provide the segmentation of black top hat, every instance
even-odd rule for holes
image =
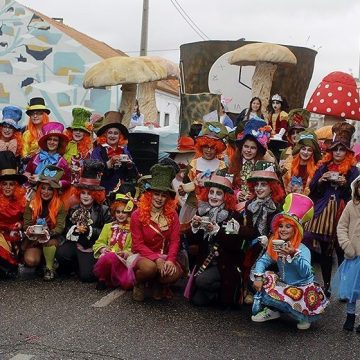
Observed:
[[[30,115],[31,112],[37,110],[41,110],[48,114],[50,114],[51,110],[46,107],[44,99],[40,97],[34,97],[36,98],[31,98],[28,107],[27,105],[26,114],[29,115]]]
[[[26,176],[18,174],[17,171],[17,165],[16,158],[13,152],[9,151],[1,151],[0,154],[0,181],[9,181],[13,180],[18,182],[20,184],[24,184],[28,180]]]
[[[88,159],[84,160],[82,173],[78,183],[73,185],[78,188],[82,188],[92,190],[104,190],[104,187],[100,186],[101,178],[102,174],[104,170],[104,164],[100,160]]]

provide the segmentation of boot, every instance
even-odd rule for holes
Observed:
[[[355,314],[351,314],[347,313],[347,317],[345,322],[343,326],[343,329],[349,331],[353,331],[354,329],[355,318]]]

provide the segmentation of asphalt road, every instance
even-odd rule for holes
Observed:
[[[250,307],[245,307],[236,311],[207,308],[194,308],[183,299],[180,287],[175,289],[175,297],[172,301],[162,302],[148,300],[143,303],[133,303],[130,292],[114,291],[97,292],[94,284],[83,284],[74,279],[58,279],[50,284],[40,279],[19,279],[0,282],[0,360],[97,359],[263,359],[360,359],[360,334],[343,332],[342,327],[345,316],[345,304],[335,301],[330,305],[322,318],[307,331],[296,330],[296,323],[287,317],[260,324],[250,322]]]

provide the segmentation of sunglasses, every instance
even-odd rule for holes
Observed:
[[[30,116],[39,116],[43,115],[44,111],[31,111],[30,114]]]

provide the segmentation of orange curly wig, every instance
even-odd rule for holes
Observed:
[[[97,204],[101,204],[104,202],[105,198],[105,190],[93,190],[78,188],[74,186],[72,186],[71,193],[71,195],[75,196],[76,200],[80,203],[80,195],[82,190],[87,190],[91,196]]]
[[[225,209],[230,210],[235,210],[237,202],[235,194],[231,194],[227,192],[224,192],[224,199]],[[201,187],[198,192],[197,197],[200,201],[208,202],[208,196],[210,188],[208,187]]]
[[[140,212],[140,221],[144,224],[149,224],[151,218],[150,214],[152,207],[152,203],[153,191],[145,191],[141,197],[138,203],[138,207]],[[166,201],[163,209],[163,213],[169,223],[171,223],[174,217],[178,203],[177,199],[172,199],[169,197]]]
[[[342,174],[346,174],[351,168],[351,167],[356,165],[357,161],[355,156],[353,152],[347,150],[346,153],[344,160],[339,165],[338,171]],[[329,151],[324,155],[323,159],[318,162],[317,168],[321,167],[322,165],[326,165],[330,164],[333,160],[333,151]]]
[[[205,136],[200,136],[202,137],[197,138],[195,142],[195,153],[194,158],[198,158],[203,156],[203,152],[202,148],[205,146],[214,147],[216,151],[216,156],[220,155],[225,149],[226,147],[224,143],[221,140],[217,139],[210,138]]]
[[[22,133],[19,131],[15,129],[14,130],[13,134],[9,140],[15,139],[17,142],[17,146],[15,155],[17,156],[21,156],[23,145]],[[1,138],[1,134],[0,136]]]
[[[35,141],[36,142],[38,141],[39,137],[38,138],[37,128],[32,122],[30,116],[29,119],[28,124],[26,128],[30,133],[30,140],[29,142],[31,143]],[[44,112],[42,116],[42,120],[41,127],[46,124],[50,121],[48,114],[47,114]]]
[[[271,197],[274,202],[278,204],[282,203],[285,197],[285,192],[281,184],[278,182],[274,180],[264,180],[262,181],[267,181],[271,189]],[[249,191],[253,194],[255,194],[255,187],[256,181],[248,181],[248,185]]]
[[[290,242],[292,246],[296,249],[298,249],[302,240],[302,237],[298,227],[293,220],[286,218],[284,218],[278,217],[275,221],[273,226],[275,229],[274,235],[270,237],[269,242],[267,248],[267,254],[275,261],[277,261],[278,257],[277,251],[276,253],[273,248],[273,242],[271,242],[275,239],[280,239],[279,232],[279,227],[280,223],[290,224],[291,226],[294,230],[294,235]]]
[[[9,197],[5,197],[1,191],[0,194],[0,213],[5,213],[8,206],[12,203],[16,203],[21,206],[20,207],[24,209],[26,204],[25,194],[25,190],[22,186],[17,183],[16,183],[13,195]]]
[[[102,145],[107,143],[107,131],[105,131],[105,133],[99,136],[96,140],[97,144],[98,144]],[[118,145],[118,147],[127,145],[128,141],[120,131],[120,133]]]

